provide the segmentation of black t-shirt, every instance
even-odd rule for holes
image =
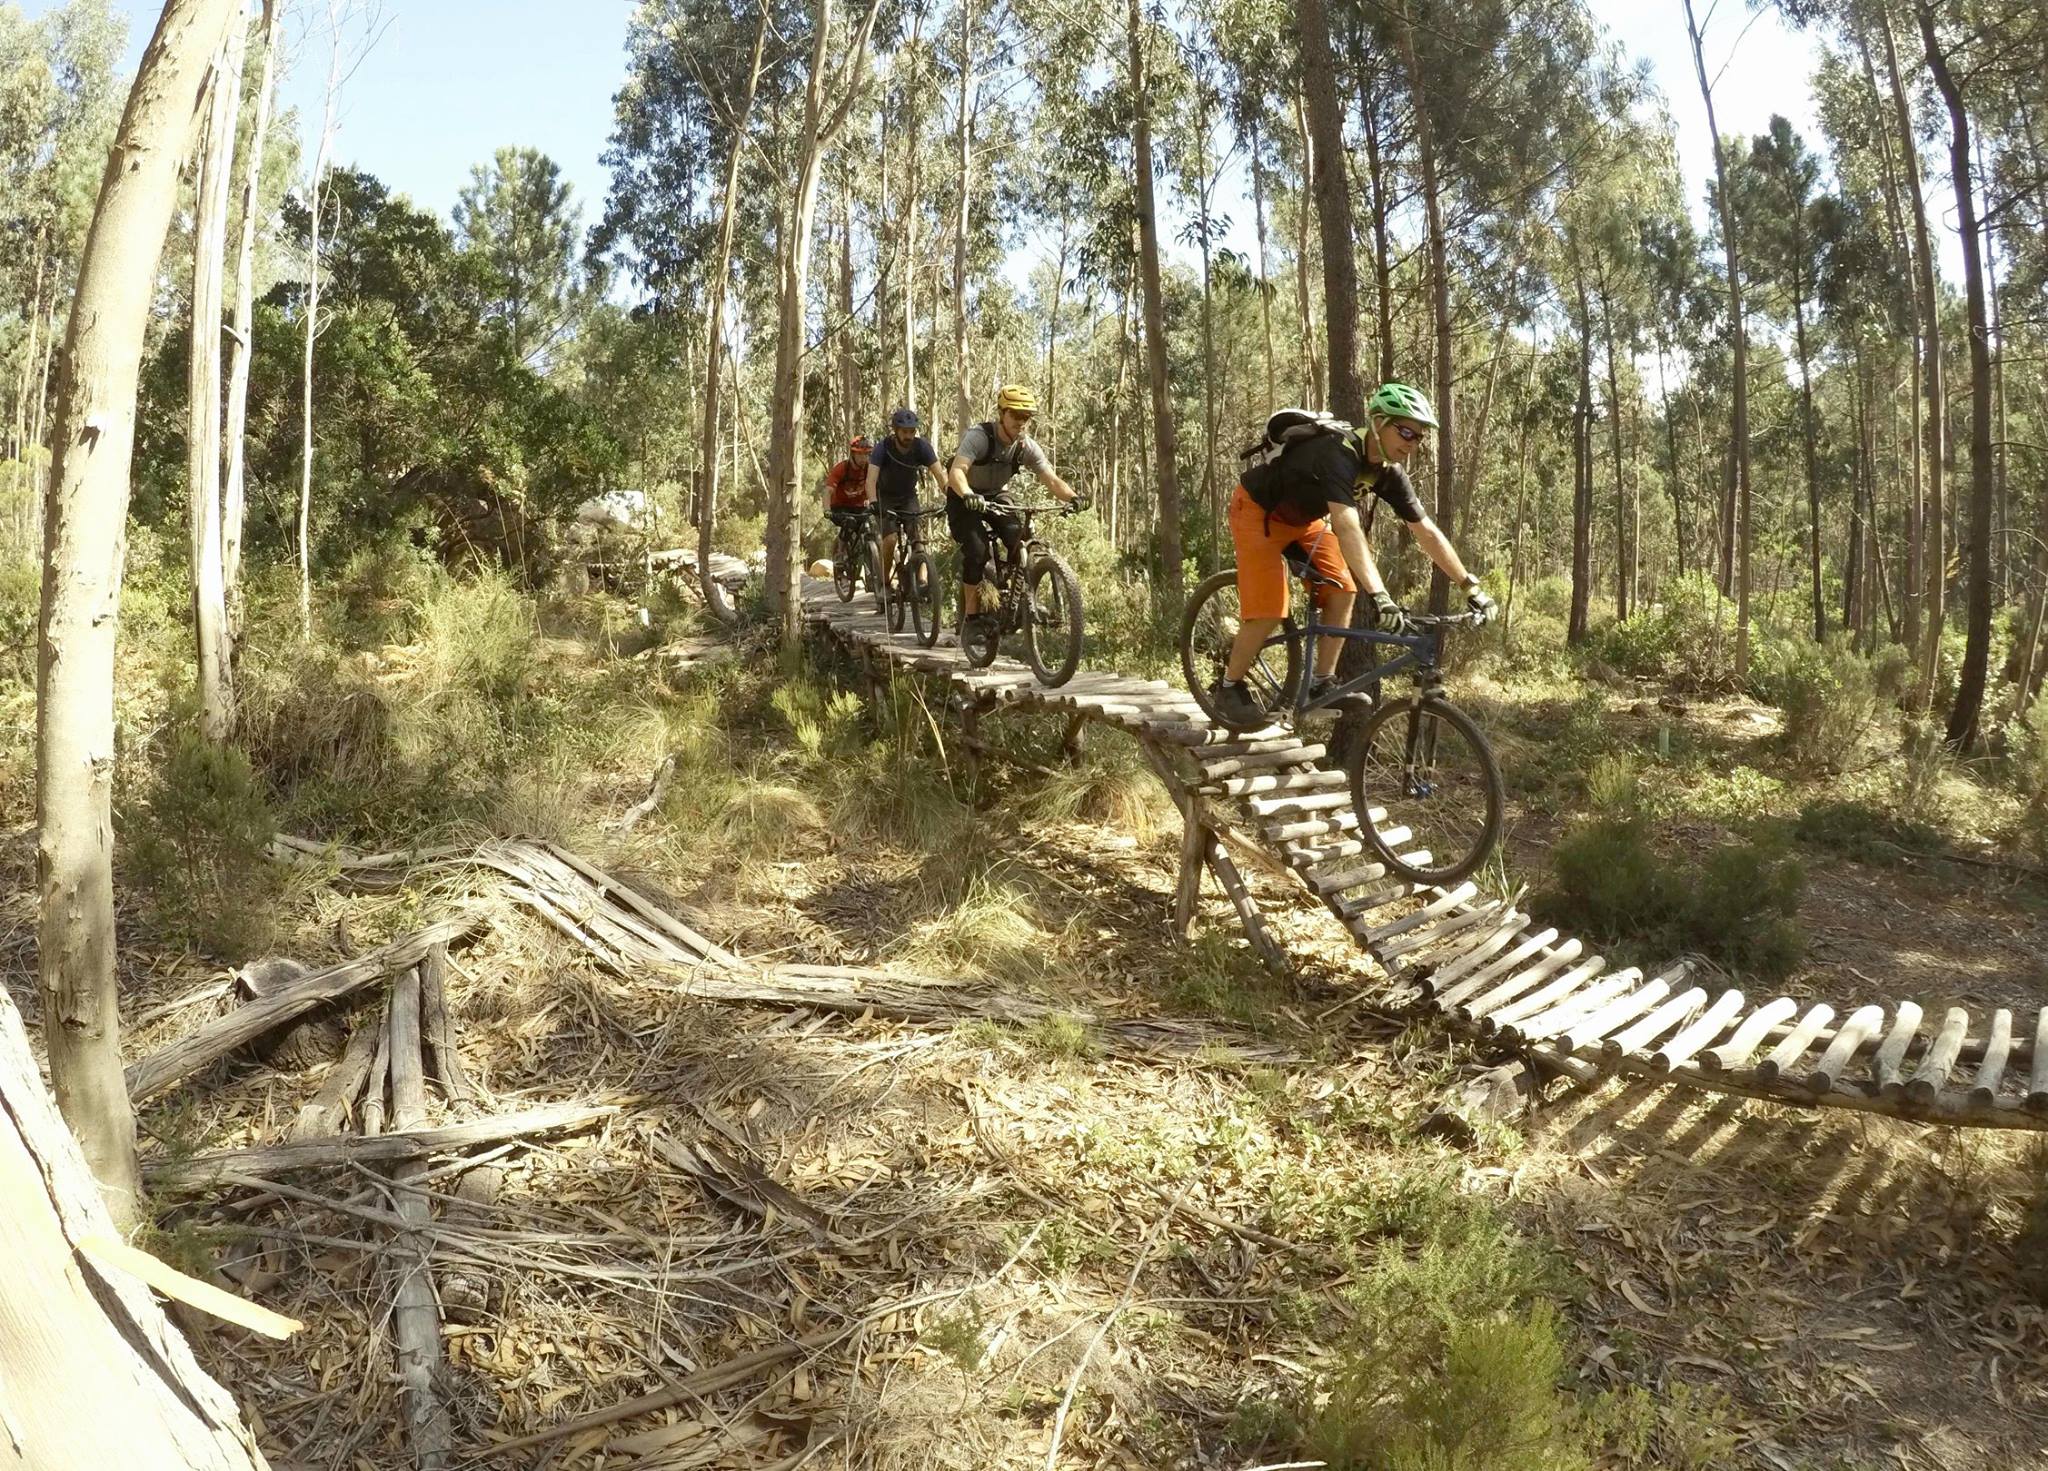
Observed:
[[[1242,479],[1247,494],[1282,524],[1305,525],[1325,515],[1330,504],[1358,506],[1358,491],[1363,488],[1378,497],[1406,522],[1419,522],[1426,514],[1404,469],[1390,464],[1371,465],[1346,436],[1323,434],[1292,446],[1273,463],[1248,470]]]
[[[870,464],[878,468],[877,497],[895,500],[915,499],[922,469],[937,463],[937,453],[933,445],[922,436],[915,437],[908,449],[899,449],[892,434],[878,440],[870,457]]]

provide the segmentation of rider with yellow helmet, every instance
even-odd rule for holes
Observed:
[[[1030,387],[1013,383],[1002,388],[996,397],[997,418],[967,427],[949,461],[946,510],[949,530],[960,548],[964,614],[970,618],[981,616],[981,584],[989,564],[989,530],[1001,537],[1013,556],[1019,556],[1024,529],[1021,520],[1003,510],[1009,482],[1021,468],[1031,470],[1055,498],[1063,502],[1085,504],[1074,489],[1058,475],[1040,447],[1027,433],[1038,404]]]

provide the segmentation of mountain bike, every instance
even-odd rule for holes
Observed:
[[[1074,514],[1071,506],[990,501],[991,511],[1016,517],[1024,524],[1017,557],[1013,558],[1008,541],[991,528],[990,567],[981,585],[983,602],[994,596],[997,605],[972,618],[962,614],[959,639],[970,666],[985,667],[995,660],[1002,637],[1022,632],[1026,660],[1042,684],[1056,687],[1068,682],[1078,666],[1083,642],[1083,606],[1079,582],[1071,568],[1040,538],[1034,527],[1035,518],[1047,513]]]
[[[833,563],[833,581],[835,590],[841,602],[851,602],[860,583],[864,581],[874,595],[877,612],[887,618],[889,611],[888,589],[882,574],[879,545],[874,532],[873,517],[868,507],[829,509],[829,517],[841,532]]]
[[[889,603],[886,622],[892,634],[903,630],[907,608],[918,642],[928,648],[936,644],[940,635],[942,618],[941,585],[937,564],[927,549],[924,525],[926,519],[943,513],[943,507],[921,507],[905,513],[877,507],[877,516],[895,524],[898,530],[892,567],[888,568]]]
[[[1377,695],[1387,678],[1408,673],[1418,686],[1409,698],[1377,701],[1347,753],[1346,770],[1361,831],[1387,869],[1415,883],[1444,886],[1466,877],[1484,861],[1500,838],[1505,789],[1492,748],[1475,722],[1445,696],[1439,658],[1444,630],[1483,624],[1481,614],[1408,614],[1411,632],[1395,633],[1322,623],[1315,609],[1314,586],[1334,582],[1315,570],[1298,546],[1286,553],[1291,575],[1310,596],[1306,623],[1287,617],[1262,646],[1244,680],[1268,719],[1296,726],[1310,712]],[[1212,720],[1234,730],[1258,729],[1224,719],[1207,687],[1221,673],[1240,624],[1236,571],[1214,573],[1196,589],[1183,620],[1179,650],[1190,691]],[[1365,640],[1390,659],[1311,696],[1304,672],[1313,668],[1318,637]]]

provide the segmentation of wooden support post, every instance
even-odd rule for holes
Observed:
[[[981,700],[970,699],[963,711],[961,719],[962,737],[960,744],[963,753],[962,768],[970,785],[978,787],[980,782],[980,765],[981,747],[980,728]]]
[[[1085,743],[1086,718],[1080,714],[1074,714],[1069,719],[1061,741],[1062,756],[1068,764],[1077,764],[1085,752]]]
[[[1201,880],[1209,850],[1214,846],[1213,837],[1192,802],[1183,802],[1182,809],[1184,828],[1179,874],[1172,924],[1174,934],[1183,939],[1189,937],[1199,900]]]
[[[1257,907],[1233,861],[1215,834],[1203,829],[1209,838],[1208,863],[1237,911],[1254,951],[1266,967],[1278,977],[1289,973],[1285,953],[1271,936]]]

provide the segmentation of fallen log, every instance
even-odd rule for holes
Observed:
[[[141,1280],[88,1249],[87,1241],[119,1243],[119,1236],[73,1137],[58,1115],[44,1088],[16,1008],[0,987],[0,1263],[0,1431],[0,1465],[11,1467],[120,1467],[143,1471],[261,1471],[267,1464],[229,1393],[205,1372]]]
[[[428,949],[470,933],[483,922],[480,914],[463,913],[435,922],[416,933],[391,942],[369,954],[314,973],[276,993],[236,1009],[126,1069],[126,1082],[131,1099],[140,1103],[258,1037],[321,1004],[349,994],[370,983],[418,963]]]
[[[163,1161],[144,1164],[144,1179],[155,1189],[192,1191],[216,1183],[226,1172],[261,1175],[423,1158],[526,1137],[574,1131],[618,1114],[617,1105],[551,1104],[500,1116],[430,1129],[390,1133],[373,1137],[351,1136],[299,1141],[212,1153],[180,1161]]]

